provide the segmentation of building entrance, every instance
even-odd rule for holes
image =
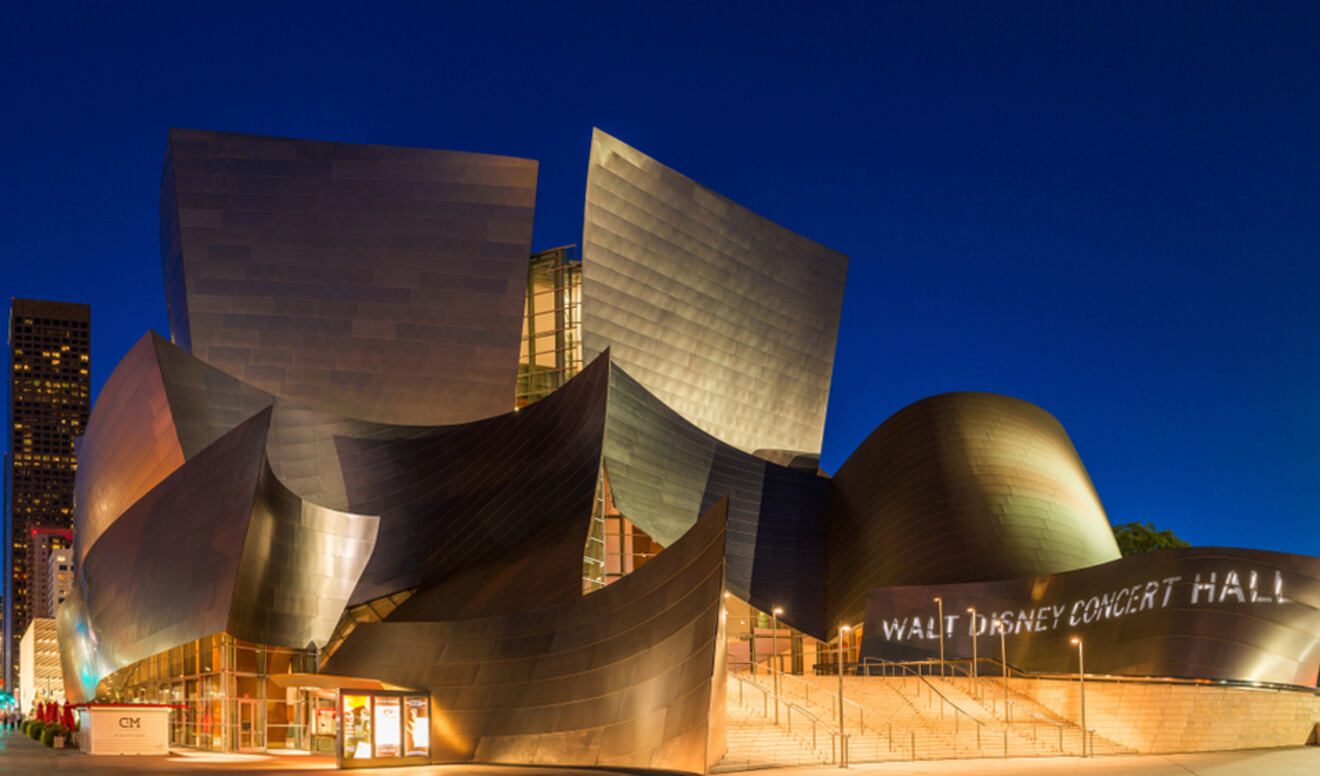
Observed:
[[[238,723],[237,750],[246,752],[259,751],[265,751],[265,726],[262,711],[257,700],[239,700],[237,704],[238,712]]]

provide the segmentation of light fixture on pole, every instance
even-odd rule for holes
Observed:
[[[1001,643],[1001,662],[1003,670],[1004,694],[1004,711],[1006,723],[1011,723],[1009,699],[1008,678],[1008,666],[1006,660],[1006,644],[1005,640],[1006,628],[1003,621],[997,619],[992,623],[999,631]]]
[[[1084,674],[1084,649],[1081,637],[1071,637],[1071,644],[1077,646],[1079,659],[1079,683],[1081,707],[1082,758],[1087,757],[1087,746],[1086,742],[1087,738],[1085,693]]]
[[[749,606],[749,631],[748,635],[749,643],[749,651],[750,673],[753,679],[755,679],[756,673],[757,658],[756,649],[756,629],[759,618],[759,611]]]
[[[844,634],[852,629],[847,625],[839,625],[839,634],[838,671],[839,703],[839,713],[838,726],[840,741],[840,767],[847,767],[846,740],[844,733],[844,703],[843,686],[844,664]]]
[[[772,673],[774,692],[776,698],[775,709],[775,724],[778,725],[779,721],[779,699],[780,695],[779,682],[779,657],[777,641],[778,632],[777,621],[777,617],[783,613],[783,609],[779,607],[772,607],[772,660],[770,665]]]
[[[977,640],[977,616],[975,607],[969,607],[967,610],[971,616],[970,626],[973,645],[973,653],[971,671],[972,693],[974,697],[978,697],[978,663]]]
[[[944,629],[945,631],[945,623],[943,614],[942,597],[935,597],[934,600],[937,604],[938,610],[939,657],[940,663],[940,673],[941,677],[945,677]]]

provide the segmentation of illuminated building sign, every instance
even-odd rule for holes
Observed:
[[[1152,552],[1062,574],[992,582],[872,589],[868,595],[862,652],[863,660],[912,660],[938,657],[942,629],[945,655],[951,659],[972,657],[974,637],[980,658],[998,659],[1002,648],[1010,664],[1036,673],[1077,671],[1074,637],[1084,639],[1088,672],[1272,682],[1315,685],[1320,657],[1320,559],[1259,551],[1212,548],[1190,548]],[[1311,644],[1302,649],[1295,643],[1301,633]],[[943,623],[939,620],[937,597],[943,602]]]
[[[393,765],[426,764],[430,762],[429,734],[429,695],[390,691],[341,691],[339,702],[343,722],[337,760],[340,768],[373,767]]]

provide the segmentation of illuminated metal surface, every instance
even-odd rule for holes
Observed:
[[[581,563],[599,467],[609,373],[609,356],[604,354],[552,395],[522,410],[459,426],[413,430],[414,435],[402,438],[336,437],[335,444],[346,485],[348,511],[382,516],[377,548],[351,601],[356,604],[407,588],[422,587],[391,616],[428,619],[443,611],[449,617],[497,613],[557,603],[581,595]]]
[[[110,672],[177,645],[227,628],[230,604],[262,462],[262,452],[270,413],[264,411],[240,426],[168,476],[109,526],[83,559],[76,581],[81,596],[72,608],[85,610],[85,620],[67,621],[62,606],[58,618],[62,650],[89,637],[96,650],[89,663],[74,666],[73,677],[66,669],[66,684],[73,698],[75,689],[82,694]],[[77,700],[91,700],[83,694]]]
[[[1070,638],[1083,638],[1087,672],[1134,675],[1235,680],[1315,686],[1320,665],[1320,558],[1253,550],[1218,548],[1184,548],[1150,552],[1071,572],[995,582],[872,589],[868,595],[862,655],[895,659],[923,659],[938,656],[938,634],[933,597],[943,597],[947,622],[943,648],[950,657],[971,657],[971,620],[966,608],[1008,622],[1005,641],[1008,662],[1029,671],[1067,673],[1077,671],[1077,651]],[[978,635],[998,637],[983,615],[976,620]]]
[[[588,361],[609,346],[617,363],[668,406],[706,432],[746,453],[769,448],[816,453],[820,450],[848,258],[779,226],[685,177],[597,129],[590,150],[583,245],[583,342]]]
[[[263,644],[303,647],[313,643],[321,646],[328,641],[372,551],[380,519],[333,510],[304,501],[282,484],[268,467],[264,465],[247,526],[243,552],[234,587],[227,631],[237,638]]]
[[[170,132],[161,195],[162,264],[173,339],[206,362],[276,395],[353,417],[388,423],[447,424],[494,416],[513,406],[537,170],[534,160],[471,153],[286,139],[176,128]]]
[[[75,488],[74,521],[79,563],[110,524],[135,502],[196,454],[274,401],[273,397],[209,366],[150,331],[135,344],[115,368],[100,393],[80,442],[80,466]]]
[[[785,622],[823,639],[827,630],[823,616],[825,551],[823,541],[824,510],[828,497],[829,481],[810,471],[776,465],[733,448],[695,427],[663,403],[616,365],[612,367],[603,456],[614,504],[623,515],[664,546],[673,542],[719,499],[729,496],[728,587],[734,594],[766,612],[777,606],[786,609]]]
[[[1106,562],[1120,557],[1110,525],[1093,486],[1064,429],[1049,413],[1025,401],[1000,395],[967,392],[936,395],[907,406],[880,425],[843,464],[832,479],[827,530],[829,553],[827,622],[860,622],[867,592],[872,587],[1007,579],[1071,570]]]
[[[304,502],[279,482],[265,462],[264,451],[271,410],[266,408],[180,466],[109,525],[84,557],[78,577],[80,591],[68,614],[61,610],[61,640],[78,659],[66,674],[83,694],[110,672],[177,645],[221,631],[264,644],[301,648],[328,640],[375,542],[378,518],[335,511]]]
[[[719,659],[724,647],[719,639],[726,511],[722,500],[680,539],[634,573],[597,592],[560,605],[510,615],[444,622],[384,622],[359,624],[325,666],[326,673],[376,678],[397,685],[427,689],[433,697],[432,741],[434,761],[639,766],[705,772],[724,752],[710,740],[712,731],[722,728],[724,672]]]

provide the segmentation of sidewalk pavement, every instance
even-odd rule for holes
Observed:
[[[857,765],[844,771],[833,765],[759,770],[755,776],[839,776],[850,773],[866,776],[1056,776],[1118,776],[1315,776],[1320,773],[1320,746],[1168,755],[1123,755],[1089,758],[1034,758],[955,760]],[[167,757],[113,756],[91,757],[75,750],[51,750],[16,731],[0,731],[0,776],[115,776],[158,775],[180,776],[237,773],[259,776],[296,773],[302,776],[326,776],[346,773],[335,768],[333,758],[323,756],[267,754],[223,754],[179,749]],[[667,773],[642,769],[587,768],[457,764],[356,770],[347,773],[364,776],[638,776]]]

